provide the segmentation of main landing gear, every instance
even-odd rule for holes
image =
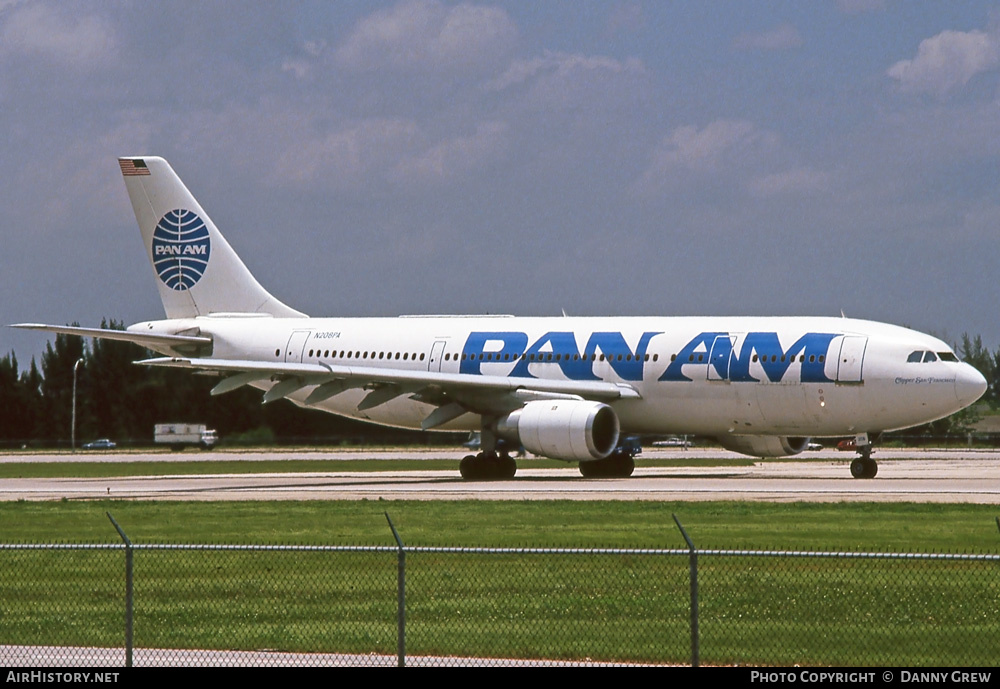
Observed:
[[[461,460],[459,469],[463,479],[470,480],[512,479],[516,473],[516,463],[506,451],[485,451],[475,455],[468,455]]]
[[[587,478],[626,478],[631,476],[635,468],[633,451],[619,446],[605,459],[580,462],[579,467],[580,473]]]
[[[513,479],[516,473],[516,462],[509,454],[507,444],[504,440],[497,438],[491,427],[484,423],[480,436],[481,440],[481,452],[475,455],[468,455],[461,460],[459,468],[462,477],[466,480],[482,480]]]
[[[872,450],[872,446],[868,439],[867,434],[861,434],[856,439],[856,448],[860,456],[853,460],[850,466],[851,473],[854,478],[863,479],[870,479],[876,477],[878,470],[878,466],[875,460],[871,458]]]

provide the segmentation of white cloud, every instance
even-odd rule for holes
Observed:
[[[297,79],[301,79],[308,75],[311,70],[314,63],[324,52],[326,45],[324,41],[307,41],[302,46],[302,55],[287,58],[281,63],[281,71],[292,73]]]
[[[459,136],[445,140],[415,155],[406,157],[395,166],[393,177],[401,182],[442,181],[455,178],[478,168],[501,155],[506,147],[508,126],[502,122],[487,122],[477,125],[475,134],[463,137]]]
[[[767,31],[754,33],[741,33],[734,41],[734,47],[738,50],[785,50],[799,47],[803,44],[803,40],[799,32],[792,24],[785,23]]]
[[[806,167],[801,167],[793,169],[767,174],[751,182],[749,188],[756,194],[764,197],[782,194],[792,194],[823,191],[829,189],[831,178],[830,174],[825,172]]]
[[[996,68],[1000,61],[1000,41],[996,35],[976,30],[965,32],[948,30],[920,42],[916,58],[899,61],[886,72],[888,76],[897,80],[904,91],[942,96],[960,86],[967,84],[975,75]]]
[[[74,67],[84,67],[105,62],[111,57],[115,48],[115,42],[112,30],[104,20],[94,16],[66,16],[44,4],[30,4],[17,7],[10,12],[0,31],[0,50],[8,54],[37,55]]]
[[[641,196],[655,195],[673,189],[703,189],[716,196],[722,189],[747,190],[758,195],[766,195],[783,191],[801,190],[821,183],[820,177],[807,174],[806,170],[779,171],[785,154],[780,139],[775,133],[763,130],[749,121],[719,119],[701,128],[691,125],[680,126],[664,136],[651,155],[650,162],[635,185],[635,192]]]
[[[839,10],[848,14],[856,14],[886,10],[887,4],[887,0],[836,0],[836,4]]]
[[[377,11],[359,22],[346,40],[336,51],[336,60],[343,67],[359,71],[386,69],[408,72],[427,70],[463,71],[474,70],[493,65],[512,48],[517,36],[517,28],[503,9],[461,4],[449,7],[436,0],[404,0],[392,8]]]
[[[628,72],[640,73],[644,71],[643,63],[635,57],[622,61],[610,57],[552,52],[547,52],[541,57],[514,61],[503,74],[486,84],[486,89],[492,91],[500,91],[515,85],[526,83],[532,80],[549,76],[564,78],[575,72],[620,74]]]
[[[681,168],[701,172],[711,172],[747,158],[755,149],[768,148],[777,141],[773,135],[760,130],[750,122],[739,120],[717,120],[698,130],[694,125],[680,126],[662,140],[653,157],[653,167],[662,170]]]
[[[301,182],[319,179],[334,186],[350,187],[382,175],[380,171],[395,164],[401,157],[411,151],[422,138],[419,128],[413,121],[401,119],[373,118],[346,124],[337,130],[309,141],[299,139],[290,143],[291,147],[277,162],[277,174],[279,178]]]
[[[318,120],[311,117],[309,122],[300,123],[298,134],[282,141],[276,155],[274,178],[301,186],[321,185],[328,188],[355,192],[361,189],[376,190],[392,187],[403,191],[463,179],[506,155],[508,143],[508,126],[503,122],[489,121],[478,124],[474,133],[467,135],[445,135],[441,138],[432,137],[417,121],[400,118],[375,118],[341,123],[328,133],[317,135],[308,134]]]

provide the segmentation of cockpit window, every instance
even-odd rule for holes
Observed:
[[[912,363],[943,361],[953,362],[957,362],[958,359],[955,354],[949,351],[936,353],[931,351],[925,351],[921,350],[912,352],[908,355],[907,362]]]

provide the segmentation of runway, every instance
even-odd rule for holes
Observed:
[[[289,452],[73,455],[4,455],[2,463],[81,460],[90,461],[191,461],[304,459],[323,460],[372,458],[391,459],[427,457],[456,459],[455,470],[365,471],[350,470],[301,473],[182,475],[100,478],[17,478],[0,480],[0,501],[88,500],[103,499],[148,500],[619,500],[676,501],[741,500],[789,502],[907,502],[1000,504],[1000,452],[967,450],[883,450],[876,454],[880,472],[874,480],[853,479],[847,467],[853,454],[828,451],[804,455],[805,461],[760,461],[745,467],[697,466],[697,461],[737,456],[720,450],[662,450],[647,452],[637,459],[636,473],[629,479],[584,479],[574,465],[554,469],[532,468],[530,460],[522,463],[514,480],[467,482],[458,477],[457,462],[464,452],[444,450],[352,450],[348,451],[293,451]],[[643,466],[643,459],[679,459],[678,466]]]

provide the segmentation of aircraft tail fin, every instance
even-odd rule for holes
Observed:
[[[154,273],[167,319],[187,318],[221,312],[270,314],[276,317],[301,317],[305,315],[277,300],[259,284],[198,202],[163,158],[147,156],[119,157],[119,164]]]

